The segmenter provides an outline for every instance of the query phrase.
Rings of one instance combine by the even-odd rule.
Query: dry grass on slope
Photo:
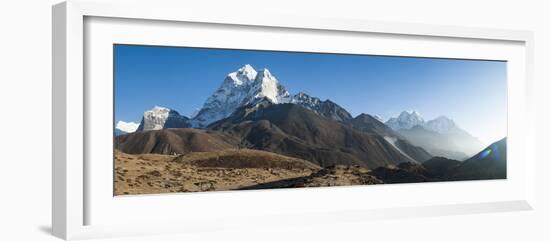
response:
[[[249,186],[286,179],[308,176],[321,168],[304,160],[284,156],[263,151],[241,149],[210,152],[195,152],[180,156],[153,154],[144,154],[134,155],[123,153],[119,151],[115,151],[115,195],[140,194],[150,194],[176,192],[187,192],[233,190]]]
[[[257,150],[245,149],[231,149],[213,152],[195,152],[175,158],[174,161],[183,164],[193,165],[199,167],[241,168],[270,168],[293,169],[320,169],[320,167],[310,162],[300,159],[277,154],[275,153]]]

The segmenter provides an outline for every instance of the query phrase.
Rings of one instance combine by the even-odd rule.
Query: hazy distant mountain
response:
[[[458,160],[464,160],[481,150],[484,146],[478,139],[456,125],[454,121],[447,117],[441,116],[435,119],[426,122],[418,112],[408,112],[404,111],[397,117],[389,119],[386,124],[403,136],[412,143],[425,149],[433,155],[445,157]]]
[[[422,117],[418,112],[414,111],[404,111],[397,117],[393,117],[387,120],[385,124],[391,128],[395,130],[405,129],[409,129],[415,126],[422,126],[426,123]]]
[[[184,128],[190,126],[188,118],[179,114],[177,111],[168,108],[156,106],[152,109],[144,112],[144,114],[140,124],[136,131],[158,130],[169,128]]]
[[[425,123],[424,127],[429,130],[434,131],[438,133],[445,134],[454,132],[458,132],[462,131],[455,123],[454,121],[449,118],[445,116],[441,116],[436,118]]]
[[[395,131],[390,128],[383,123],[377,118],[373,116],[362,113],[348,122],[355,128],[362,131],[373,134],[376,134],[384,137],[386,141],[393,145],[400,151],[412,159],[419,162],[423,162],[431,158],[433,156],[431,154],[422,148],[414,145],[407,140],[402,136]]]
[[[425,121],[421,114],[416,111],[402,111],[398,117],[393,117],[389,119],[385,123],[386,125],[395,130],[408,129],[418,126],[424,127],[425,129],[439,133],[444,134],[452,132],[463,131],[457,126],[453,120],[445,116],[440,116],[432,120]]]

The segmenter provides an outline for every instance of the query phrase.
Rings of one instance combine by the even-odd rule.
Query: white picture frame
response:
[[[532,104],[533,78],[533,34],[528,31],[488,29],[463,27],[363,21],[346,19],[325,19],[262,15],[238,15],[212,16],[204,9],[193,9],[188,3],[169,1],[157,1],[148,3],[115,1],[103,2],[72,0],[53,6],[53,112],[52,223],[54,235],[66,240],[131,235],[185,232],[215,229],[243,225],[259,225],[266,224],[297,225],[306,221],[314,223],[370,220],[377,219],[522,210],[533,209],[535,165]],[[293,45],[259,45],[254,48],[277,48],[297,50],[310,47],[313,52],[321,47],[301,45],[313,36],[337,39],[372,37],[372,43],[376,44],[377,38],[405,39],[402,49],[382,48],[356,51],[378,51],[392,55],[411,55],[490,58],[510,60],[509,85],[509,154],[512,176],[504,181],[480,181],[447,183],[383,185],[360,187],[253,191],[198,194],[152,195],[114,198],[106,185],[113,179],[100,180],[95,177],[112,171],[112,166],[89,162],[91,151],[104,135],[97,133],[112,133],[112,125],[103,132],[96,132],[102,125],[106,119],[96,119],[99,107],[110,105],[107,97],[104,102],[93,96],[103,94],[95,91],[112,84],[112,80],[89,81],[98,76],[109,76],[109,56],[104,47],[116,42],[180,46],[181,36],[177,30],[166,33],[167,28],[207,32],[215,35],[217,31],[243,31],[251,36],[295,34],[304,35]],[[342,204],[320,209],[323,203],[297,209],[290,203],[281,200],[290,198],[301,200],[315,199]],[[230,204],[237,210],[214,209],[209,212],[198,212],[201,206],[220,202]],[[424,41],[441,46],[429,51],[417,52],[408,44]],[[280,205],[268,208],[252,204],[242,205],[244,199],[258,202],[278,201]],[[445,193],[448,188],[469,196],[461,198],[451,195],[435,200],[438,194]],[[185,206],[178,209],[188,213],[192,220],[173,215],[175,206]],[[154,32],[154,37],[132,32],[136,27]],[[149,209],[137,216],[131,211],[148,204]],[[430,200],[414,199],[412,195],[422,191]],[[367,195],[389,198],[369,198],[369,208],[361,208]],[[326,45],[324,51],[352,51]],[[456,46],[455,50],[444,53],[440,49],[446,46]],[[410,200],[396,200],[407,194],[411,195]],[[212,41],[209,47],[223,45]],[[234,46],[238,43],[227,43],[224,47]],[[92,76],[87,68],[97,70]],[[90,57],[89,48],[93,49],[94,57]],[[189,43],[199,42],[188,37]],[[343,201],[353,200],[343,205]],[[319,218],[328,215],[332,218]]]

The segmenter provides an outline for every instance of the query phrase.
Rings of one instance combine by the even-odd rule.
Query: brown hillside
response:
[[[183,154],[191,152],[202,152],[215,151],[234,148],[237,148],[239,141],[233,137],[225,134],[207,130],[186,128],[172,129],[156,130],[141,132],[137,132],[125,135],[115,137],[115,148],[125,153],[134,154],[154,153],[171,155],[176,154]]]

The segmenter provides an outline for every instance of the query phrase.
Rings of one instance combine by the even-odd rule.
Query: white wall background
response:
[[[308,225],[293,228],[256,230],[226,230],[222,232],[160,237],[125,238],[116,240],[200,240],[322,240],[370,239],[375,240],[550,240],[548,229],[550,220],[549,155],[545,153],[549,134],[550,103],[549,93],[550,65],[550,16],[547,1],[523,0],[510,1],[500,0],[466,0],[448,1],[436,0],[360,1],[344,0],[322,1],[263,1],[227,0],[218,2],[204,1],[196,6],[210,7],[212,14],[230,14],[257,11],[306,16],[323,16],[337,18],[348,18],[500,28],[535,30],[535,55],[538,105],[537,130],[538,134],[537,151],[539,157],[536,211],[527,212],[456,216],[314,226]],[[30,0],[8,1],[3,0],[0,7],[0,128],[0,240],[57,240],[50,234],[51,204],[51,9],[51,5],[59,2],[50,0]]]

